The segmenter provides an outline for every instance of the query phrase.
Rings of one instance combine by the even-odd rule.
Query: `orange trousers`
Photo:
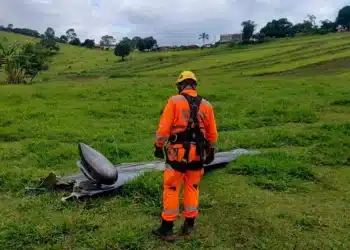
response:
[[[167,165],[167,167],[164,172],[163,179],[163,209],[161,217],[166,221],[175,221],[179,212],[179,196],[182,182],[184,182],[184,191],[183,198],[184,208],[182,212],[185,218],[196,218],[199,214],[198,210],[199,198],[199,183],[201,178],[204,173],[204,169],[200,170],[189,170],[184,173],[177,171],[173,169]]]

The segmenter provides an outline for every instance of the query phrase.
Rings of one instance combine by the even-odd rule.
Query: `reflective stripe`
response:
[[[167,141],[169,137],[163,136],[159,136],[161,135],[156,134],[156,140],[163,142],[166,142]]]
[[[184,211],[191,212],[196,212],[198,210],[197,207],[191,206],[184,206]]]
[[[210,107],[211,107],[213,106],[209,103],[210,102],[204,99],[203,98],[201,104],[206,105]]]
[[[171,96],[170,101],[175,102],[184,101],[185,99],[186,98],[181,95],[177,95],[172,97]]]
[[[186,128],[186,126],[180,125],[175,125],[171,127],[173,128],[172,129],[182,128]]]
[[[210,143],[210,146],[214,148],[216,148],[216,143],[214,142],[215,143]]]
[[[199,120],[203,122],[203,121],[207,120],[207,117],[206,112],[198,111],[198,114]]]
[[[168,209],[164,209],[163,212],[165,214],[170,214],[170,215],[179,213],[179,209],[174,210]]]

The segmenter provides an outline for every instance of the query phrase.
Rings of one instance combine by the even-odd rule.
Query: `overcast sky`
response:
[[[160,45],[189,44],[200,43],[198,36],[202,31],[210,34],[210,41],[218,40],[220,34],[241,32],[241,21],[252,19],[259,25],[258,29],[265,25],[268,21],[282,17],[286,17],[293,22],[298,22],[305,19],[307,14],[314,14],[318,21],[325,19],[335,20],[339,9],[350,4],[350,0],[217,0],[213,1],[205,0],[0,0],[0,25],[7,26],[10,22],[16,27],[36,29],[42,34],[48,27],[52,27],[56,32],[56,36],[61,36],[68,28],[74,28],[81,40],[92,38],[98,43],[103,35],[108,34],[120,39],[125,36],[132,37],[137,35],[143,37],[153,35]]]

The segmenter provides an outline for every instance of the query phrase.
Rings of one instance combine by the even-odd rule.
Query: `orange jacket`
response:
[[[163,147],[166,142],[172,134],[180,132],[186,129],[190,113],[189,105],[187,101],[184,96],[180,95],[176,95],[169,98],[161,116],[157,132],[156,133],[156,140],[155,144],[159,147]],[[208,141],[214,148],[218,138],[218,136],[216,124],[213,107],[211,105],[206,99],[202,99],[198,114],[198,120],[202,131],[207,141]],[[182,92],[192,96],[197,96],[197,92],[194,90],[185,90]],[[175,146],[173,147],[179,148],[179,146]]]

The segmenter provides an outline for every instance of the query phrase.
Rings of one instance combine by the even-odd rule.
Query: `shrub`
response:
[[[124,41],[120,42],[120,43],[116,45],[114,52],[115,55],[118,56],[122,57],[123,62],[124,60],[124,58],[130,54],[132,48],[131,47],[129,43]]]
[[[24,43],[26,44],[20,45],[17,41],[13,44],[7,45],[0,44],[0,67],[3,66],[7,75],[7,83],[10,84],[27,83],[26,79],[29,78],[31,83],[40,71],[48,69],[48,65],[49,57],[52,55],[50,51],[46,49],[40,44]]]

